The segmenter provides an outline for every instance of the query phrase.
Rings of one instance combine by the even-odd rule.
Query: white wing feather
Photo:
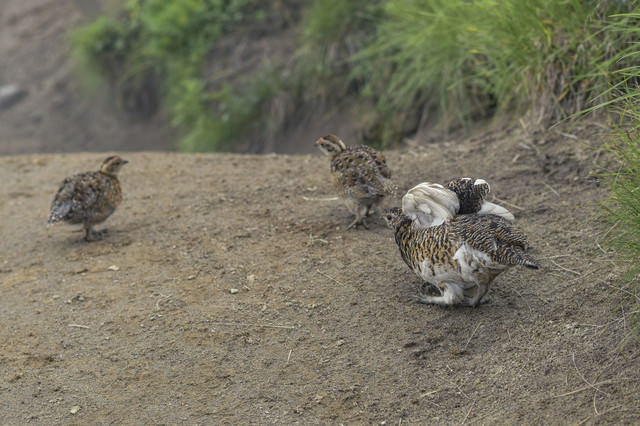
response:
[[[449,218],[454,216],[459,211],[459,201],[457,195],[452,191],[439,184],[424,182],[410,189],[402,198],[402,207],[404,214],[408,216],[424,227],[436,226],[441,224]]]
[[[500,216],[507,220],[513,222],[515,219],[512,213],[505,208],[501,206],[487,201],[483,201],[481,208],[478,214],[492,214]]]

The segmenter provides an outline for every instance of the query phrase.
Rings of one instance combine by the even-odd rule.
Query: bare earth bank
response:
[[[390,151],[387,156],[401,191],[423,180],[442,182],[457,176],[481,176],[491,182],[494,195],[516,214],[517,223],[525,230],[543,267],[538,273],[515,268],[497,278],[488,302],[475,309],[426,306],[412,301],[420,282],[402,262],[390,232],[378,217],[370,228],[344,231],[350,215],[334,196],[328,177],[328,160],[319,156],[186,155],[163,153],[125,153],[130,162],[121,173],[125,198],[119,210],[105,223],[111,233],[104,241],[87,244],[76,227],[45,227],[49,205],[60,181],[67,175],[97,167],[105,154],[36,155],[0,157],[1,240],[0,423],[260,423],[513,424],[640,423],[638,348],[618,346],[626,333],[625,312],[614,311],[613,284],[618,274],[611,254],[599,246],[605,232],[590,220],[607,191],[591,174],[594,154],[586,145],[598,142],[553,136],[533,138],[514,132]],[[398,205],[398,198],[387,201],[387,207]]]

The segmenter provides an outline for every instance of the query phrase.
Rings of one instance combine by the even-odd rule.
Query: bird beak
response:
[[[123,160],[122,164],[126,164],[129,163],[129,160]]]

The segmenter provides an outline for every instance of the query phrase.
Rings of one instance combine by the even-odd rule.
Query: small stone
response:
[[[71,414],[75,414],[79,412],[78,411],[82,408],[80,406],[76,405],[72,407],[70,411]]]
[[[231,288],[230,291],[231,294],[236,294],[240,291],[239,290],[235,288]]]
[[[8,85],[0,86],[0,108],[4,109],[9,108],[21,100],[27,95],[27,91],[19,86],[15,84],[10,84]]]
[[[187,277],[187,280],[192,280],[196,278],[196,275],[191,275]]]
[[[249,284],[253,284],[255,282],[256,278],[257,277],[253,274],[251,274],[247,276],[248,285]]]
[[[107,268],[110,271],[119,271],[120,269],[119,267],[115,265],[112,265]]]

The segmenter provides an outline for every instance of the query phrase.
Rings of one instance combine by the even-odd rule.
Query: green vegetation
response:
[[[613,84],[603,93],[609,97],[582,112],[589,112],[606,109],[616,121],[613,139],[605,148],[612,156],[612,161],[604,177],[609,187],[611,196],[604,206],[610,229],[608,242],[616,251],[620,260],[624,263],[626,272],[619,282],[620,293],[623,306],[629,303],[632,307],[630,316],[633,335],[637,338],[640,330],[640,106],[640,65],[629,65],[619,69],[612,80]],[[640,13],[632,13],[612,17],[616,20],[608,27],[610,31],[624,34],[628,38],[640,39]],[[640,46],[637,41],[626,50],[618,55],[617,61],[634,64],[638,64],[640,57]]]
[[[226,141],[234,141],[230,136],[256,118],[257,99],[266,94],[265,86],[258,81],[250,81],[239,98],[228,84],[221,84],[210,90],[208,83],[214,76],[207,75],[206,68],[208,56],[215,43],[235,26],[250,20],[263,21],[265,16],[255,5],[258,1],[246,0],[129,0],[117,18],[101,17],[91,24],[76,31],[72,37],[78,62],[89,75],[97,75],[117,89],[120,107],[129,113],[148,116],[157,112],[161,102],[171,117],[172,124],[185,131],[182,148],[186,150],[203,150],[223,147]]]
[[[637,130],[624,132],[620,131],[616,140],[609,148],[616,158],[618,167],[607,180],[611,193],[610,200],[604,205],[611,227],[611,235],[609,239],[609,244],[616,249],[618,256],[625,266],[626,272],[619,282],[621,301],[625,305],[629,303],[633,306],[630,323],[636,336],[640,330],[640,134]],[[633,106],[631,112],[635,120],[640,120],[640,111],[637,106]],[[636,103],[640,98],[640,91],[635,89]]]
[[[329,0],[260,2],[256,0],[130,0],[117,18],[102,18],[75,32],[73,39],[76,52],[86,74],[98,73],[118,89],[122,109],[151,115],[160,105],[183,134],[182,150],[212,150],[233,147],[249,134],[267,129],[272,135],[282,131],[288,120],[274,114],[275,105],[287,105],[284,115],[311,109],[320,103],[338,107],[350,102],[362,108],[362,131],[372,141],[390,145],[425,126],[425,117],[437,117],[441,126],[448,128],[499,115],[523,116],[531,125],[546,126],[582,110],[596,95],[611,96],[607,88],[620,82],[620,70],[630,66],[634,58],[628,55],[638,38],[637,32],[612,29],[611,14],[633,12],[635,2],[621,1],[545,0],[378,0],[367,2],[352,0]],[[266,60],[250,69],[221,69],[215,66],[229,40],[251,44],[263,36],[288,30],[292,41],[288,54]],[[634,16],[622,14],[615,22],[620,27],[631,26]]]

